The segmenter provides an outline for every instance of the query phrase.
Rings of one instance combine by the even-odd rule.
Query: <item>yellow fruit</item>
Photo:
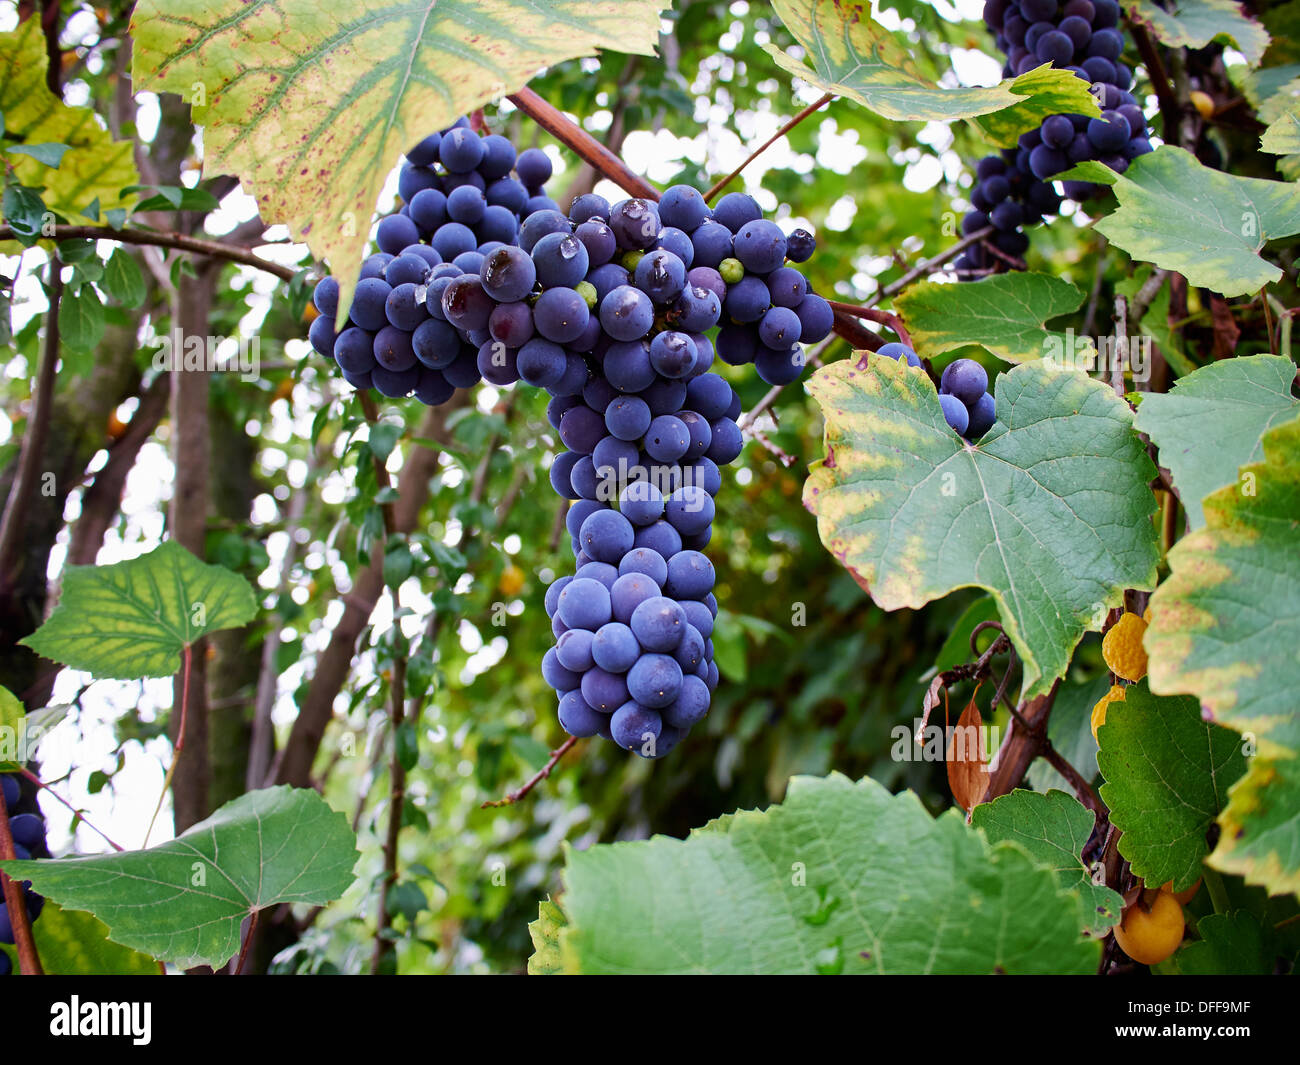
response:
[[[107,422],[107,434],[111,440],[115,441],[121,438],[126,432],[128,428],[127,423],[123,422],[114,409],[109,415]]]
[[[1124,701],[1126,689],[1121,685],[1113,685],[1110,689],[1094,706],[1091,717],[1091,731],[1096,741],[1098,729],[1105,721],[1108,706],[1113,702]]]
[[[1102,648],[1104,660],[1111,671],[1121,678],[1133,682],[1141,680],[1147,673],[1148,659],[1141,642],[1147,627],[1145,621],[1136,614],[1125,612],[1105,635]]]
[[[1142,620],[1149,625],[1151,621],[1151,607],[1149,602],[1142,615]]]
[[[320,313],[311,301],[308,301],[304,308],[302,316],[302,321],[306,324],[310,324],[318,317]]]
[[[277,385],[273,395],[273,400],[278,399],[288,399],[292,396],[294,385],[293,378],[287,377],[280,381]]]
[[[1154,965],[1168,958],[1182,941],[1185,925],[1181,907],[1175,897],[1160,890],[1148,911],[1139,900],[1127,910],[1121,923],[1114,931],[1117,942],[1127,955],[1135,961],[1147,965]]]
[[[1213,98],[1203,91],[1195,90],[1190,93],[1190,99],[1193,105],[1204,120],[1212,118],[1216,110]]]
[[[498,583],[498,588],[502,595],[509,597],[515,596],[522,590],[525,580],[524,573],[517,567],[512,564],[504,568]]]

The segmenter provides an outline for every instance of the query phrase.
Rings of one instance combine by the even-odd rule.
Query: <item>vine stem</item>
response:
[[[479,808],[483,809],[503,807],[515,804],[532,790],[535,786],[548,777],[556,765],[577,742],[577,737],[570,736],[560,747],[552,751],[548,762],[524,784],[519,788],[506,794],[502,799],[484,801]]]
[[[183,659],[182,681],[181,718],[171,761],[156,805],[147,828],[142,847],[147,849],[149,839],[166,795],[172,784],[176,768],[184,748],[189,700],[191,670],[193,658],[192,644],[185,644],[182,651]]]
[[[378,975],[385,954],[389,945],[384,935],[389,927],[388,903],[389,894],[397,880],[398,844],[405,798],[406,774],[401,758],[399,732],[404,722],[406,659],[404,655],[397,655],[394,660],[390,685],[390,728],[392,747],[390,758],[390,797],[384,849],[384,873],[380,887],[376,920],[375,945],[371,963],[371,975]]]
[[[767,140],[752,152],[739,166],[717,182],[704,194],[704,199],[707,204],[729,184],[744,171],[746,167],[778,140],[783,137],[812,114],[819,110],[834,99],[834,94],[826,93],[816,101],[806,107],[783,125]]]
[[[247,957],[254,938],[261,912],[260,908],[253,911],[241,948],[236,966],[231,975],[242,975]]]
[[[936,271],[967,248],[982,241],[994,232],[994,227],[990,226],[966,236],[945,250],[918,264],[900,278],[881,289],[876,295],[868,300],[865,306],[874,307],[884,300],[898,294],[915,281]]]
[[[43,975],[43,969],[35,943],[20,884],[0,871],[0,885],[14,935],[15,944],[19,957],[20,969],[23,975]],[[16,852],[10,826],[7,804],[0,788],[0,858],[7,860],[16,860]]]
[[[219,240],[196,237],[174,231],[158,231],[135,228],[116,229],[106,225],[80,225],[58,224],[53,227],[53,239],[105,239],[121,243],[174,249],[255,267],[287,281],[291,281],[298,272],[295,268],[274,263],[254,254],[250,249],[229,244]],[[15,235],[11,226],[0,224],[0,240],[14,239]]]
[[[850,304],[832,300],[827,300],[831,307],[835,310],[851,316],[875,322],[886,326],[898,336],[900,340],[910,348],[912,345],[911,338],[900,318],[891,312],[880,310],[876,308]]]
[[[545,130],[572,150],[598,173],[617,184],[632,196],[657,201],[660,197],[657,190],[633,171],[614,153],[532,90],[526,87],[507,97],[518,109],[526,114]]]

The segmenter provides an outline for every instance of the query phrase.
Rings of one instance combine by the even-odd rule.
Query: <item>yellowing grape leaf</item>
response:
[[[141,0],[132,16],[134,88],[180,93],[196,107],[196,119],[204,124],[205,172],[234,173],[256,198],[266,221],[284,223],[320,257],[329,260],[340,285],[340,315],[349,306],[373,210],[388,173],[405,150],[459,116],[522,87],[540,68],[605,48],[651,56],[659,36],[661,0],[415,0],[381,5],[345,0]]]
[[[1099,115],[1098,105],[1085,82],[1070,72],[1045,66],[990,87],[941,88],[936,82],[939,72],[922,69],[915,47],[871,18],[871,5],[843,0],[774,0],[772,6],[814,66],[770,44],[763,46],[783,70],[823,90],[849,99],[891,120],[941,121],[973,118],[991,141],[1002,147],[1013,147],[1019,135],[1038,126],[1047,115],[1066,112]]]
[[[1194,693],[1219,722],[1254,736],[1262,755],[1292,757],[1300,750],[1300,714],[1296,694],[1300,687],[1300,518],[1300,419],[1291,419],[1263,434],[1263,460],[1243,467],[1236,481],[1211,493],[1202,501],[1206,525],[1184,537],[1168,554],[1171,573],[1151,599],[1152,620],[1143,639],[1149,658],[1150,690],[1160,694]]]
[[[883,609],[917,608],[960,587],[984,587],[995,599],[1005,632],[1024,661],[1023,695],[1038,695],[1063,674],[1083,633],[1100,628],[1107,607],[1121,604],[1124,589],[1155,587],[1157,554],[1151,521],[1155,501],[1148,484],[1155,471],[1132,427],[1132,411],[1109,387],[1080,373],[1053,369],[1042,361],[1020,365],[996,378],[997,421],[976,447],[959,438],[946,424],[934,386],[924,372],[891,359],[871,359],[864,371],[848,359],[820,369],[806,385],[824,413],[827,459],[814,465],[804,489],[804,504],[817,515],[820,538]]]
[[[99,217],[84,213],[97,199],[100,213],[107,209],[126,205],[123,190],[138,183],[131,140],[114,141],[92,108],[66,106],[46,85],[47,56],[39,18],[26,18],[12,32],[0,33],[0,112],[3,116],[5,141],[19,144],[66,146],[56,169],[31,154],[8,153],[7,160],[18,182],[28,187],[44,187],[42,198],[46,208],[72,221],[100,221]]]

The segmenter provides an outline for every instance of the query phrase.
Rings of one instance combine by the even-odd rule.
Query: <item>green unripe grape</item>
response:
[[[597,302],[597,291],[594,285],[587,281],[583,281],[574,286],[574,290],[583,298],[589,309],[595,309]]]
[[[718,270],[724,282],[729,285],[736,284],[743,279],[745,272],[743,264],[736,258],[725,258],[719,265]]]

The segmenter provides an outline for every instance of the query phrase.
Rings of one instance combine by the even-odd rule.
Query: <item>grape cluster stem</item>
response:
[[[20,970],[23,975],[44,975],[43,969],[35,943],[21,886],[4,873],[0,871],[0,885],[3,889],[3,895],[14,933],[15,943],[19,958]],[[7,860],[16,860],[16,852],[9,821],[8,810],[2,791],[0,791],[0,858]]]

